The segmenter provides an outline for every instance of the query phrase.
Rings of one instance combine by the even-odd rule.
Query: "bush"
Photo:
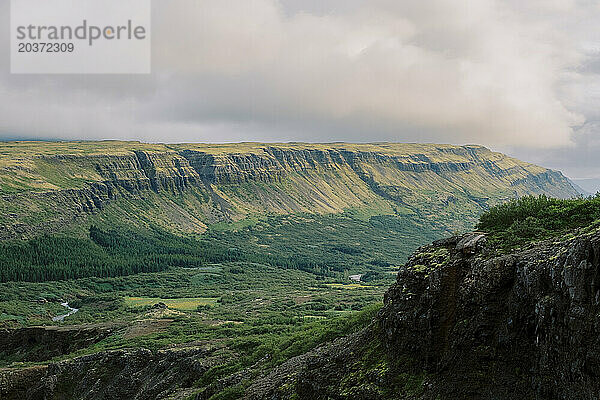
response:
[[[503,247],[510,247],[562,234],[569,230],[587,226],[600,218],[600,196],[572,199],[557,199],[548,197],[544,195],[538,196],[527,196],[509,201],[494,207],[481,215],[477,228],[490,234],[491,238],[497,242]]]

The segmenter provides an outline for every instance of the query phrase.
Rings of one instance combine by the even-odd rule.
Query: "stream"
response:
[[[55,322],[60,321],[62,322],[65,318],[79,311],[79,309],[75,308],[69,306],[68,302],[64,302],[60,304],[69,310],[66,314],[61,315],[53,317],[51,320]]]

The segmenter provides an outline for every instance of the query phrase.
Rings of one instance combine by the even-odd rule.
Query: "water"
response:
[[[52,318],[53,321],[56,322],[60,321],[61,322],[67,317],[79,311],[79,309],[75,308],[69,306],[68,302],[63,302],[65,303],[61,303],[61,305],[69,310],[69,312],[65,314],[57,316]]]

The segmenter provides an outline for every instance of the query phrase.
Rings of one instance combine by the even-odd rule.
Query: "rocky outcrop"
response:
[[[0,369],[0,398],[8,400],[21,400],[26,399],[26,394],[35,382],[39,382],[45,374],[47,367],[45,366],[37,366],[24,369]]]
[[[399,273],[397,282],[386,294],[384,307],[379,318],[384,346],[395,356],[408,355],[436,377],[438,392],[452,398],[476,398],[597,399],[600,395],[599,367],[600,359],[600,338],[597,333],[600,323],[600,233],[578,235],[562,242],[543,242],[512,254],[495,256],[486,254],[485,235],[473,234],[440,241],[418,250]]]
[[[189,164],[203,181],[213,184],[240,184],[250,182],[257,182],[272,183],[281,181],[288,173],[284,164],[279,163],[276,159],[255,154],[229,154],[225,156],[218,156],[199,151],[184,150],[180,153],[189,163]]]
[[[394,369],[390,369],[379,346],[373,327],[340,339],[302,355],[295,357],[256,380],[246,389],[243,400],[263,400],[304,399],[308,400],[349,399],[369,400],[406,398],[407,393],[399,387],[394,387],[394,377],[401,373]],[[196,400],[204,400],[197,396]],[[402,381],[401,377],[395,381]]]
[[[597,333],[600,326],[600,231],[578,232],[563,241],[545,241],[510,254],[497,255],[483,233],[472,233],[435,242],[418,250],[400,270],[396,282],[386,293],[383,307],[371,325],[363,331],[290,360],[253,383],[246,392],[247,399],[516,399],[600,399],[600,337]]]
[[[10,400],[69,399],[77,400],[120,399],[152,400],[170,398],[187,398],[193,388],[193,384],[211,368],[224,362],[223,355],[219,353],[219,349],[200,346],[192,346],[178,349],[155,351],[145,349],[108,351],[80,357],[43,366],[14,370],[10,369],[0,370],[0,398]],[[179,393],[181,397],[171,397]]]
[[[0,359],[6,359],[17,358],[23,361],[45,361],[57,356],[68,354],[98,342],[112,333],[114,326],[110,325],[86,325],[82,326],[64,326],[30,327],[14,329],[0,329]]]

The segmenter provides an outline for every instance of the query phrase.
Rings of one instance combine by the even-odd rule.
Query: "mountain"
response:
[[[235,144],[148,144],[136,142],[103,141],[96,142],[0,142],[0,235],[0,239],[27,238],[44,233],[81,230],[89,221],[132,226],[157,226],[175,233],[203,233],[209,225],[221,222],[235,222],[262,215],[315,214],[341,213],[346,210],[368,210],[373,214],[395,215],[407,219],[432,222],[445,232],[463,229],[473,224],[481,211],[501,201],[528,194],[544,194],[564,198],[578,195],[577,190],[561,173],[523,162],[480,146],[378,143],[374,144],[310,144],[298,143],[276,144],[243,143]]]
[[[508,362],[490,337],[501,337],[505,314],[520,326],[534,317],[525,303],[533,300],[495,294],[496,275],[504,289],[534,269],[528,267],[511,280],[510,267],[492,270],[500,258],[466,254],[460,248],[478,248],[481,239],[455,239],[423,249],[398,271],[412,250],[455,231],[471,231],[477,220],[513,223],[502,234],[491,232],[488,249],[509,250],[522,239],[545,237],[559,227],[574,227],[600,218],[598,199],[558,200],[536,194],[567,198],[578,195],[575,187],[560,173],[514,159],[479,146],[408,144],[147,144],[135,142],[12,142],[0,144],[0,398],[159,399],[314,398],[327,393],[332,398],[411,398],[426,393],[446,393],[447,383],[458,377],[443,373],[464,364],[464,390],[504,390],[505,385],[485,386],[478,380],[488,370],[507,374],[506,386],[533,391],[505,370],[529,371],[537,365]],[[594,361],[583,369],[564,354],[574,347],[550,348],[573,367],[573,374],[587,374]],[[509,331],[509,343],[530,343],[531,326],[521,336]],[[539,282],[541,299],[554,295],[545,277]],[[531,360],[536,350],[524,345],[517,348]],[[380,301],[397,274],[399,282],[389,290],[383,310]],[[463,354],[452,348],[456,343],[473,343]],[[506,314],[505,307],[523,309],[524,315]],[[568,243],[542,254],[550,263],[552,251],[566,249]],[[473,368],[474,356],[484,370]],[[550,370],[540,368],[540,378]]]

